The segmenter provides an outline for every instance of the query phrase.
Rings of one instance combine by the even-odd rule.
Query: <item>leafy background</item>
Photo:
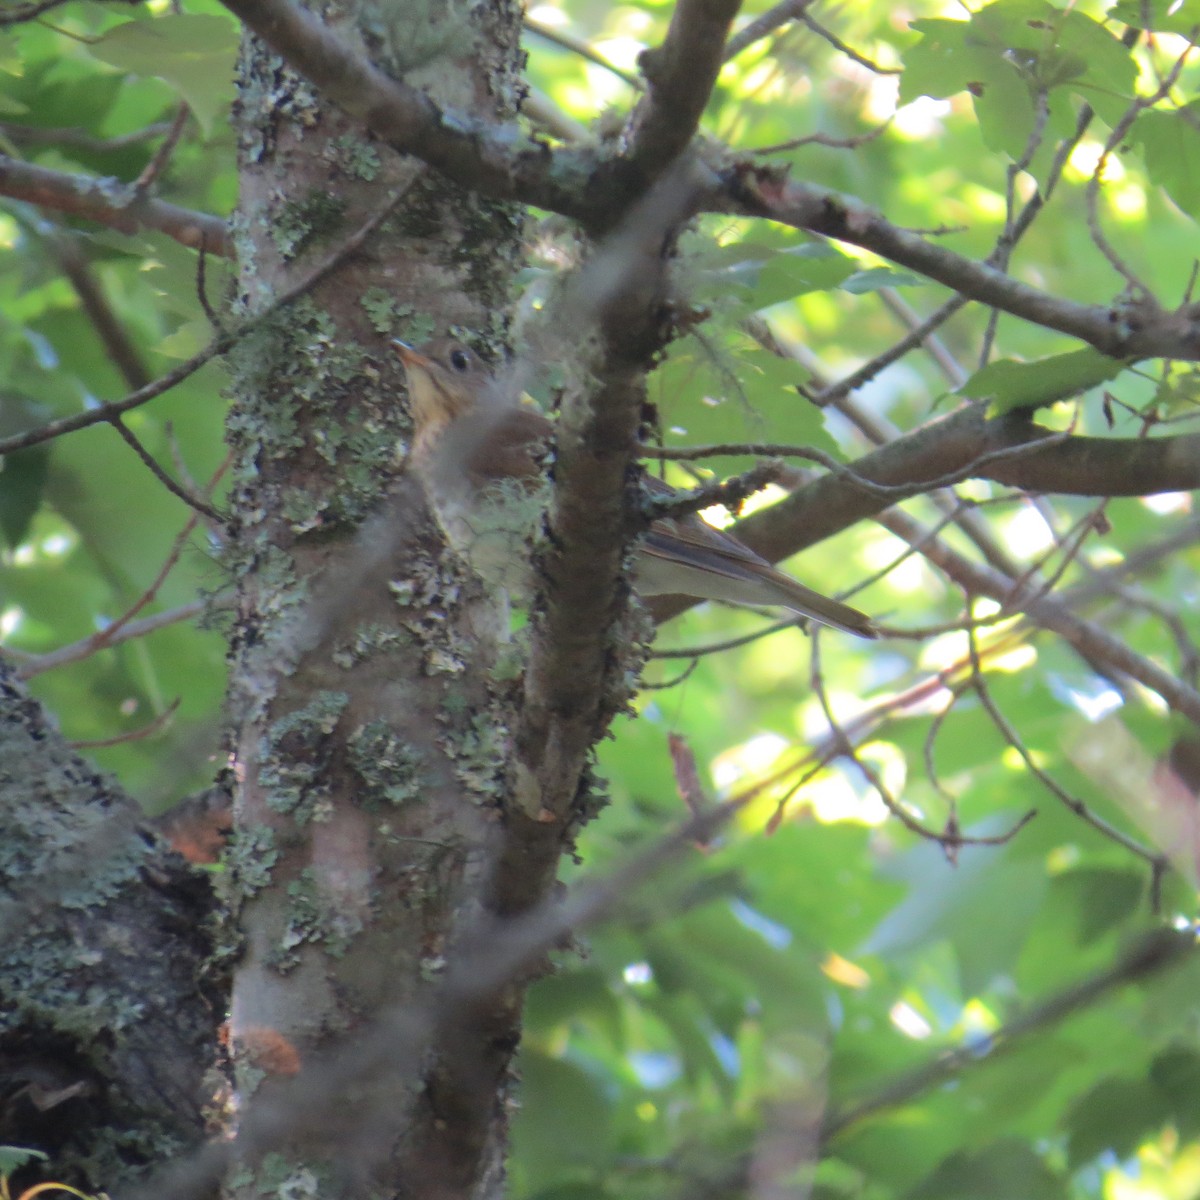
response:
[[[819,672],[840,719],[875,710],[859,754],[926,824],[997,837],[1033,808],[1038,815],[1002,844],[964,848],[954,858],[898,826],[859,767],[837,759],[796,787],[807,754],[830,733],[810,672],[811,643],[794,628],[697,661],[680,683],[648,692],[601,755],[613,802],[583,838],[576,878],[605,873],[684,816],[667,737],[683,737],[713,797],[760,789],[724,834],[631,898],[620,919],[587,934],[530,996],[512,1177],[516,1197],[716,1196],[749,1155],[777,1185],[828,1197],[1192,1197],[1200,1195],[1200,979],[1193,967],[1143,978],[989,1056],[995,1031],[1081,978],[1109,967],[1138,932],[1195,919],[1194,794],[1170,803],[1161,766],[1196,740],[1149,692],[1111,682],[1061,640],[1008,623],[981,633],[990,701],[1008,717],[1032,762],[1112,830],[1089,825],[1042,785],[975,691],[937,685],[962,681],[967,638],[958,631],[865,644],[824,634]],[[1200,18],[1197,2],[1051,5],[1004,0],[987,7],[863,2],[813,13],[853,55],[799,21],[727,64],[706,118],[710,131],[749,150],[819,133],[854,145],[805,144],[767,157],[976,257],[991,253],[1010,209],[1047,181],[1055,146],[1086,102],[1097,116],[1014,258],[1013,272],[1050,292],[1085,301],[1115,298],[1126,282],[1096,247],[1087,198],[1101,150],[1135,95],[1152,95]],[[222,575],[213,534],[160,485],[107,425],[8,457],[0,478],[0,624],[7,646],[72,740],[114,742],[88,750],[156,813],[206,785],[219,765]],[[902,337],[905,305],[925,316],[950,294],[859,252],[732,219],[703,219],[681,261],[690,299],[712,311],[699,336],[680,341],[651,383],[670,445],[743,440],[800,442],[850,460],[868,446],[847,420],[800,395],[815,371],[836,380]],[[6,153],[46,167],[129,182],[144,169],[182,100],[194,114],[157,187],[163,199],[208,213],[230,214],[238,190],[228,121],[237,25],[215,2],[187,0],[185,11],[73,1],[41,21],[0,29],[0,136]],[[192,254],[160,234],[123,235],[7,200],[0,209],[0,437],[128,391],[63,272],[61,239],[70,231],[150,375],[168,370],[209,338]],[[1170,307],[1186,297],[1195,265],[1200,144],[1191,61],[1113,149],[1097,199],[1100,226],[1134,272]],[[962,485],[998,543],[1024,567],[1064,565],[1061,588],[1192,527],[1191,496],[1112,500],[1073,555],[1063,545],[1096,501],[1010,497],[994,484]],[[582,123],[634,98],[629,83],[536,30],[577,38],[626,71],[664,34],[671,6],[570,0],[531,8],[528,76],[535,90]],[[1134,599],[1105,590],[1085,610],[1135,651],[1194,682],[1198,554],[1194,537],[1136,578]],[[1149,364],[1109,377],[1087,356],[1059,365],[1085,398],[1041,416],[1078,432],[1136,434],[1153,422],[1191,420],[1197,391],[1190,369]],[[856,394],[865,411],[903,431],[947,410],[983,360],[988,313],[967,309],[939,331],[952,371],[911,352]],[[149,452],[202,487],[223,462],[224,373],[215,363],[127,419]],[[961,616],[962,593],[919,555],[876,578],[853,601],[896,629],[934,629]],[[904,544],[880,527],[862,525],[804,554],[791,569],[827,592],[852,587],[900,558]],[[840,1129],[811,1166],[815,1129],[949,1048],[973,1048],[960,1070]],[[203,593],[217,598],[208,626],[186,619],[49,669],[40,657],[91,637],[145,599],[138,616],[182,614]],[[763,617],[704,606],[663,628],[659,649],[697,647],[762,629]],[[1033,361],[1075,352],[1069,338],[1002,317],[989,358]],[[1031,399],[1029,373],[993,373],[965,389],[1003,408]],[[745,331],[753,317],[808,356],[803,367],[770,356]],[[533,222],[527,307],[552,263]],[[677,680],[691,659],[654,661],[649,682]],[[1154,28],[1154,45],[1123,46],[1124,20]],[[206,288],[218,308],[225,284],[221,263],[208,260]],[[1147,858],[1173,852],[1174,868],[1158,881]],[[926,524],[938,517],[929,499],[905,505]],[[968,555],[977,551],[953,529],[945,538]],[[1042,140],[1035,98],[1047,94]]]

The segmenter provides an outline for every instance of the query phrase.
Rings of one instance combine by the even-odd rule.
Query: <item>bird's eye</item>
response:
[[[450,355],[450,361],[451,365],[456,371],[465,372],[469,368],[470,362],[468,355],[463,349],[454,349]]]

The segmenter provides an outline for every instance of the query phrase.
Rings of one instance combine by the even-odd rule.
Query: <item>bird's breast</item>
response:
[[[449,544],[485,581],[514,593],[528,590],[530,576],[531,542],[538,532],[545,501],[545,486],[530,487],[528,480],[492,480],[480,486],[455,469],[440,469],[436,463],[433,470],[423,474],[426,491],[440,526]]]

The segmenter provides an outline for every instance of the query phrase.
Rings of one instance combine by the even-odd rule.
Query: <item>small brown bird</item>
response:
[[[393,342],[406,368],[415,424],[412,460],[448,541],[484,579],[518,592],[527,588],[529,565],[528,539],[543,508],[548,480],[544,468],[555,435],[552,421],[521,404],[505,391],[477,355],[462,343],[444,337],[416,349],[398,340]],[[639,595],[677,594],[750,606],[780,606],[807,618],[864,638],[878,636],[871,619],[853,608],[818,594],[781,572],[736,539],[712,527],[695,515],[655,520],[638,545],[633,583]],[[655,495],[672,495],[673,490],[650,475],[643,475],[644,486]]]

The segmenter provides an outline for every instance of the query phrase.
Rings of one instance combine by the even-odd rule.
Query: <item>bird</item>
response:
[[[454,338],[441,337],[415,347],[397,338],[391,342],[405,367],[414,425],[409,457],[447,541],[482,578],[519,595],[528,589],[530,565],[528,542],[544,508],[548,478],[546,470],[554,439],[554,423],[516,397],[469,346]],[[818,593],[780,571],[733,536],[713,527],[696,514],[655,519],[637,545],[632,584],[640,597],[674,594],[753,607],[779,606],[799,616],[863,638],[876,638],[879,632],[871,618],[856,609]],[[642,482],[649,495],[667,497],[679,494],[667,484],[643,471]]]

